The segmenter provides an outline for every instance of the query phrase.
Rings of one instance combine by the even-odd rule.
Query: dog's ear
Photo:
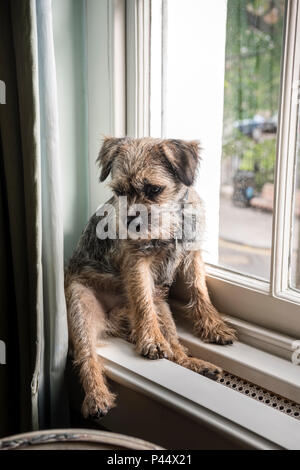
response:
[[[196,171],[200,160],[200,145],[198,141],[186,141],[178,139],[165,139],[162,144],[164,152],[168,165],[172,172],[184,185],[189,186],[193,184],[196,175]]]
[[[100,180],[102,182],[107,178],[112,168],[112,164],[114,159],[118,152],[119,147],[121,143],[124,139],[123,138],[105,137],[97,159],[96,161],[101,169]]]

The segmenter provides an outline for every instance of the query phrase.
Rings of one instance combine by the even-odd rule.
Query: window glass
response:
[[[283,25],[284,15],[284,1],[263,0],[259,1],[239,0],[227,0],[227,11],[223,132],[220,207],[219,263],[241,272],[268,279],[270,272],[270,259],[272,235],[272,216],[274,192],[274,172],[276,153],[276,144]]]
[[[299,221],[300,215],[300,115],[299,111],[300,95],[299,89],[300,81],[296,85],[298,92],[298,112],[297,135],[297,140],[296,147],[297,157],[296,176],[294,197],[293,210],[293,219],[291,247],[290,262],[291,260],[291,275],[290,286],[294,289],[300,290],[300,225]]]
[[[152,4],[151,94],[150,107],[151,135],[156,136],[201,140],[202,156],[201,168],[195,186],[205,203],[207,228],[204,243],[205,261],[258,278],[269,279],[270,269],[275,158],[282,44],[285,0],[212,0],[208,2],[196,0],[164,0],[158,3],[154,0]]]

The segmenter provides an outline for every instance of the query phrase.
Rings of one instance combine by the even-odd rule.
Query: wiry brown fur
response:
[[[200,251],[188,251],[183,243],[175,243],[174,234],[178,221],[174,215],[167,239],[152,240],[148,237],[141,240],[98,240],[95,229],[100,218],[95,214],[91,218],[82,235],[66,272],[66,292],[70,345],[75,364],[78,368],[85,395],[82,411],[85,417],[101,418],[115,404],[115,398],[106,385],[103,366],[96,353],[96,343],[106,335],[120,336],[134,343],[137,351],[142,355],[151,359],[167,358],[202,375],[215,379],[221,374],[221,368],[197,358],[189,357],[184,347],[180,344],[171,312],[167,300],[168,290],[178,273],[182,275],[189,289],[190,295],[189,310],[196,334],[206,341],[229,345],[235,337],[234,331],[226,325],[210,301],[205,280],[205,270]],[[106,138],[98,158],[101,171],[100,181],[104,181],[111,172],[111,187],[115,194],[109,202],[117,208],[118,194],[127,195],[129,205],[141,202],[149,208],[152,204],[181,203],[188,193],[188,201],[192,204],[201,202],[192,187],[199,159],[199,143],[178,140]],[[147,183],[163,187],[160,194],[152,198],[147,196],[145,189]]]

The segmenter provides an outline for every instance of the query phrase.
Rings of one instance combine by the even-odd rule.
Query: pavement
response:
[[[220,228],[219,251],[219,264],[232,270],[264,279],[268,280],[270,276],[270,268],[272,233],[272,212],[265,212],[251,208],[240,208],[233,205],[231,198],[226,195],[221,197],[220,204]]]
[[[220,202],[220,237],[225,240],[235,243],[247,245],[258,248],[267,249],[271,249],[272,237],[272,213],[249,207],[243,208],[237,207],[233,205],[231,198],[222,196]]]
[[[242,208],[233,205],[230,194],[222,193],[220,201],[219,264],[234,271],[266,280],[269,280],[270,276],[271,247],[272,241],[272,212],[264,211],[250,207]],[[300,236],[300,221],[298,216],[294,221],[293,229],[295,234],[293,237],[293,246],[291,270],[291,276],[292,284],[294,284],[296,278],[298,241],[298,236]]]

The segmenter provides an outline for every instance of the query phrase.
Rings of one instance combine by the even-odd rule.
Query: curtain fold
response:
[[[64,375],[68,346],[66,307],[64,293],[64,269],[63,236],[62,197],[59,152],[59,131],[57,93],[52,20],[52,0],[37,0],[36,5],[38,44],[39,76],[40,89],[39,94],[41,116],[40,120],[42,180],[42,226],[43,230],[42,247],[44,299],[45,367],[45,382],[48,406],[46,421],[53,427],[64,426],[68,420],[67,400],[64,384]]]
[[[36,31],[35,15],[33,2],[0,0],[0,68],[1,78],[6,84],[6,104],[2,104],[0,108],[1,152],[1,207],[2,205],[1,237],[3,245],[0,268],[1,284],[1,320],[5,330],[4,339],[7,349],[7,364],[1,367],[1,388],[7,392],[1,405],[1,418],[2,431],[16,427],[21,430],[26,430],[31,427],[33,409],[31,405],[31,383],[39,356],[39,339],[37,333],[41,303],[41,257],[40,190],[39,112],[38,103]],[[10,421],[11,407],[19,411],[13,410],[14,422]]]
[[[61,210],[58,151],[58,134],[55,69],[50,0],[0,0],[0,79],[6,83],[6,104],[0,104],[0,339],[6,343],[6,365],[0,365],[0,436],[33,429],[67,425],[67,405],[64,392],[63,378],[67,349],[67,334],[66,311],[63,290],[63,232]]]

